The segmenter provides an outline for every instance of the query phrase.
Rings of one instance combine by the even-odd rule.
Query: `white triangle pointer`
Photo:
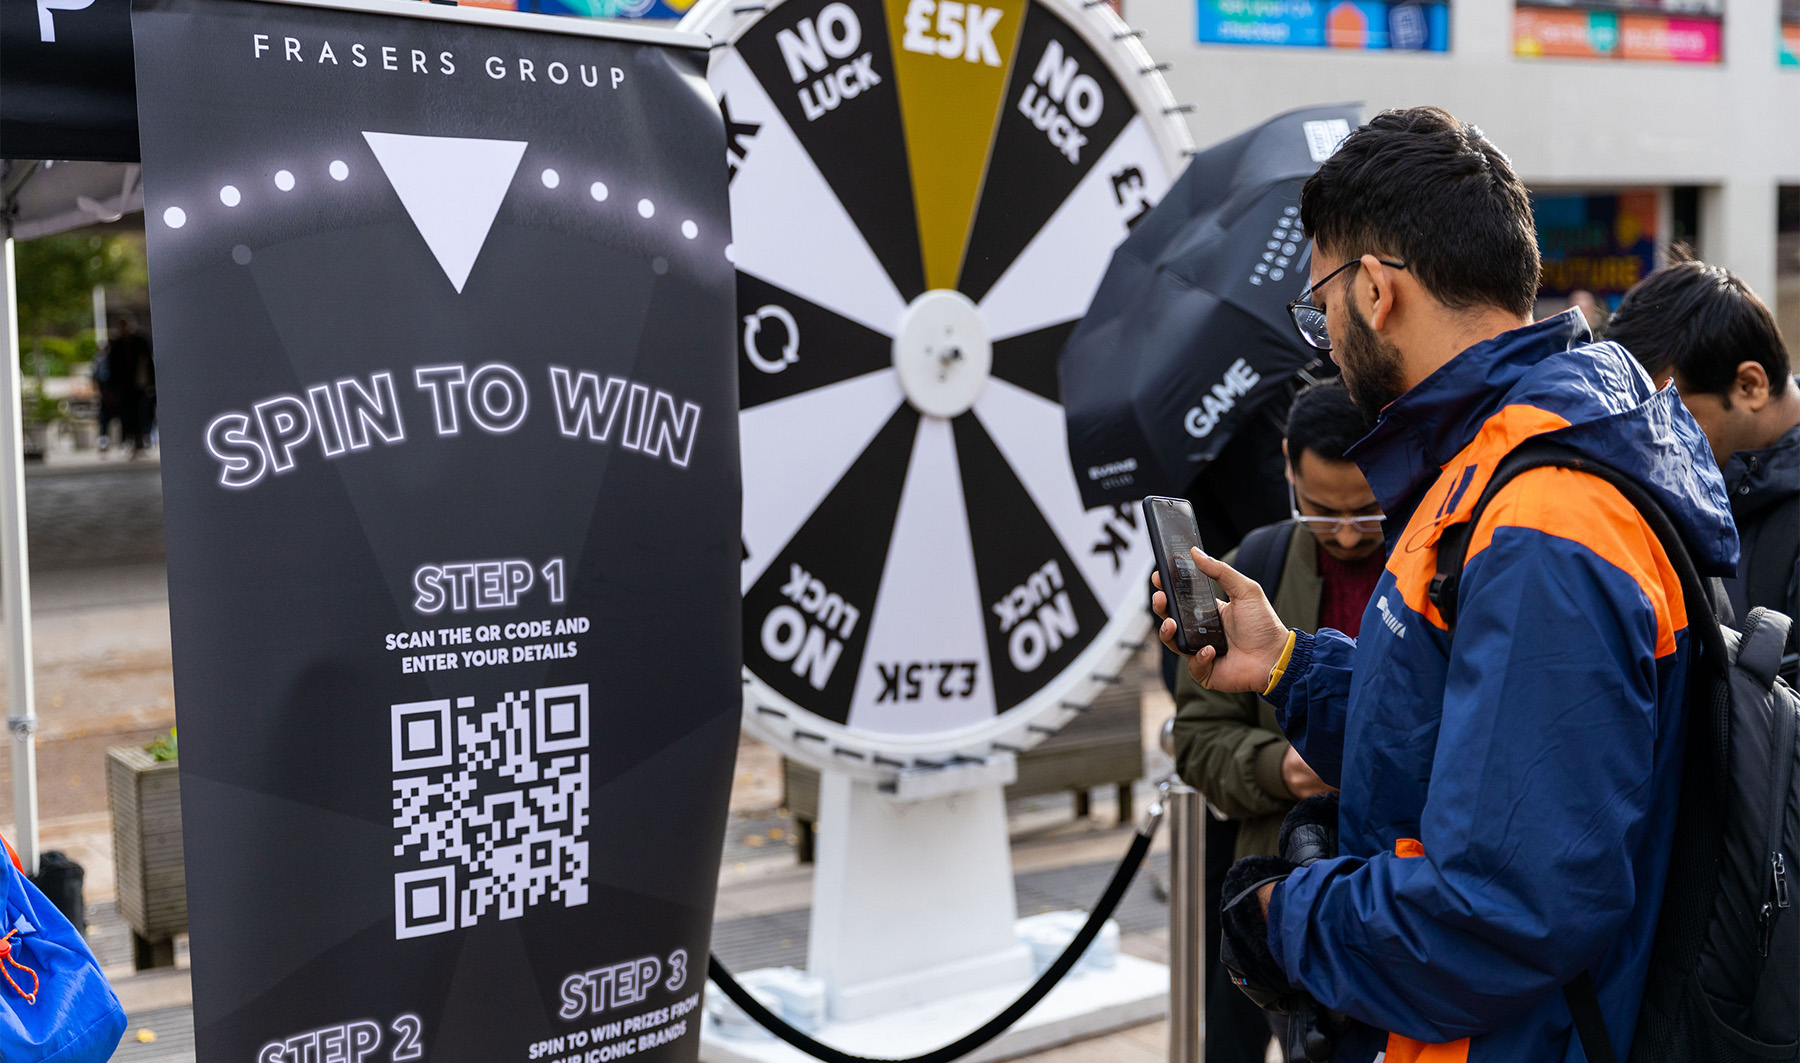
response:
[[[528,142],[416,135],[363,131],[364,138],[415,225],[458,293],[463,289],[522,158]]]

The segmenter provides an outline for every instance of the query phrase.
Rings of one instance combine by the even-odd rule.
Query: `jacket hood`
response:
[[[1645,486],[1665,506],[1702,574],[1733,575],[1740,548],[1724,482],[1703,434],[1671,384],[1658,389],[1634,358],[1617,344],[1593,341],[1581,312],[1573,309],[1468,347],[1387,407],[1371,432],[1347,453],[1364,471],[1392,524],[1403,523],[1445,465],[1473,440],[1483,423],[1506,406],[1521,405],[1539,408],[1569,423],[1545,436],[1620,471]]]
[[[1767,448],[1734,452],[1728,460],[1723,475],[1733,511],[1740,520],[1752,519],[1800,491],[1800,424],[1784,434],[1775,444]]]

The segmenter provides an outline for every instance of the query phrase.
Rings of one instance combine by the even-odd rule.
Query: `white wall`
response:
[[[1702,256],[1732,269],[1771,299],[1776,289],[1776,185],[1800,182],[1800,73],[1777,65],[1778,0],[1727,0],[1723,64],[1706,67],[1664,63],[1515,58],[1512,52],[1512,0],[1451,0],[1451,52],[1437,55],[1197,44],[1195,0],[1124,0],[1126,19],[1146,31],[1145,43],[1156,59],[1173,64],[1166,74],[1177,99],[1198,108],[1188,119],[1197,144],[1208,145],[1285,110],[1325,102],[1363,100],[1371,112],[1384,108],[1434,103],[1477,125],[1508,155],[1528,185],[1611,188],[1702,185]]]

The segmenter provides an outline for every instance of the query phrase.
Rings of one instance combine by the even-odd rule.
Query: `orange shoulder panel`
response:
[[[1429,601],[1429,588],[1436,571],[1437,543],[1443,528],[1467,520],[1501,460],[1527,438],[1568,426],[1569,422],[1555,413],[1527,405],[1505,406],[1485,422],[1474,439],[1442,468],[1442,472],[1414,512],[1387,564],[1407,607],[1441,630],[1448,629],[1439,612]]]
[[[1658,538],[1638,510],[1611,484],[1585,473],[1555,466],[1526,470],[1501,490],[1469,540],[1467,557],[1470,562],[1491,543],[1496,527],[1529,527],[1582,545],[1633,578],[1653,607],[1657,621],[1656,656],[1661,657],[1676,651],[1675,634],[1686,627],[1686,611],[1679,578]]]
[[[1470,1044],[1468,1039],[1442,1044],[1430,1044],[1404,1037],[1398,1034],[1389,1034],[1385,1057],[1386,1063],[1466,1063]]]

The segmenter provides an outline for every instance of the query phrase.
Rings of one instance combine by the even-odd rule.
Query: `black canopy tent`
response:
[[[0,0],[0,158],[138,162],[137,119],[129,0]]]

